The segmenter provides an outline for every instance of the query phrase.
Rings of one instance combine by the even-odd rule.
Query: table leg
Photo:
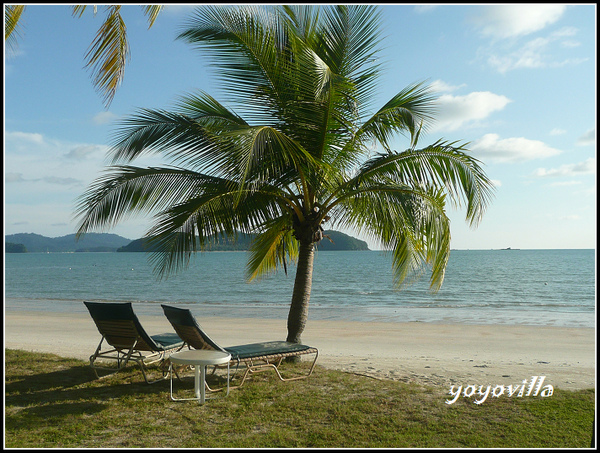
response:
[[[200,393],[200,403],[204,403],[205,402],[206,394],[206,387],[205,383],[206,377],[206,365],[202,365],[201,368],[201,381],[200,386],[201,384]]]
[[[200,382],[200,367],[202,367],[198,364],[197,363],[194,367],[194,374],[195,372],[194,381],[195,385],[194,386],[194,391],[196,399],[201,399]],[[204,401],[199,401],[202,402]]]
[[[173,394],[173,374],[174,370],[172,361],[169,365],[170,387],[171,399],[174,401],[196,400],[200,403],[205,403],[206,399],[206,365],[194,364],[194,393],[195,398],[175,398]],[[225,396],[229,396],[230,386],[230,367],[228,362],[227,367],[227,391]]]

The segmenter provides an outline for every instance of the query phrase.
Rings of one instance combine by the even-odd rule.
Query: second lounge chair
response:
[[[222,351],[230,353],[232,357],[230,365],[235,366],[243,365],[246,369],[237,388],[242,386],[249,374],[267,370],[272,368],[282,381],[301,379],[309,377],[313,372],[318,355],[318,349],[307,345],[281,341],[275,341],[247,344],[228,347],[221,347],[204,332],[189,309],[184,309],[167,305],[162,305],[165,315],[179,336],[190,348]],[[316,354],[307,374],[284,378],[279,371],[279,366],[284,358],[303,355]]]

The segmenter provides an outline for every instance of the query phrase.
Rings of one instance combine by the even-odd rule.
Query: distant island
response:
[[[115,234],[99,233],[88,233],[80,240],[76,242],[76,235],[74,234],[54,238],[32,233],[20,233],[5,236],[5,253],[23,253],[30,252],[34,253],[75,252],[115,252],[118,248],[128,244],[131,240]],[[12,244],[9,249],[8,244]]]
[[[343,250],[369,251],[368,244],[364,241],[355,238],[340,232],[330,230],[324,232],[325,238],[317,245],[317,249],[325,251]],[[240,233],[235,241],[231,238],[223,237],[211,240],[205,248],[204,251],[245,251],[249,250],[250,246],[256,235],[252,234],[249,235]],[[146,239],[138,239],[123,247],[117,249],[117,252],[151,252],[156,250],[146,243]]]
[[[75,234],[52,238],[32,233],[21,233],[5,236],[5,253],[54,253],[85,252],[152,252],[144,244],[144,239],[131,240],[114,234],[100,233],[88,233],[79,241],[75,241]],[[325,232],[326,237],[318,245],[318,250],[356,250],[369,251],[368,246],[366,242],[340,232],[330,230]],[[227,237],[212,241],[206,249],[208,251],[247,251],[255,235],[247,235],[239,234],[236,242]]]
[[[27,249],[24,244],[17,244],[9,242],[5,242],[5,252],[8,253],[26,253]]]

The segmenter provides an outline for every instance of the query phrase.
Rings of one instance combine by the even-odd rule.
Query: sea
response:
[[[318,251],[315,258],[309,319],[358,321],[553,326],[594,328],[596,320],[595,303],[596,298],[595,283],[596,265],[595,250],[452,250],[443,286],[437,293],[429,290],[429,275],[426,270],[418,281],[399,289],[394,284],[391,254],[379,251]],[[195,254],[188,268],[165,279],[158,279],[146,253],[39,253],[5,254],[5,311],[21,311],[87,313],[83,301],[132,301],[137,314],[163,316],[160,304],[169,304],[189,309],[200,319],[207,316],[287,319],[294,281],[295,267],[290,265],[287,274],[282,270],[256,281],[248,282],[246,278],[247,252],[207,252]]]

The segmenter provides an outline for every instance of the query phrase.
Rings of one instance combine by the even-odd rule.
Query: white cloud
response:
[[[107,147],[98,145],[79,145],[74,147],[64,154],[67,159],[81,161],[93,156],[103,157],[107,151]]]
[[[74,178],[68,177],[67,178],[54,176],[47,176],[39,178],[33,179],[28,179],[24,178],[22,173],[6,173],[5,176],[5,183],[15,183],[38,182],[44,182],[49,184],[70,186],[75,185],[81,185],[82,182],[79,180]]]
[[[540,141],[527,139],[522,137],[512,138],[500,139],[499,135],[490,133],[485,135],[471,145],[470,149],[484,160],[489,159],[494,162],[503,163],[510,163],[523,162],[531,160],[545,158],[556,155],[561,153],[561,151],[550,147]]]
[[[105,145],[76,143],[67,141],[53,139],[38,133],[30,133],[15,131],[10,131],[5,133],[5,156],[9,156],[17,158],[21,160],[30,159],[46,160],[54,161],[58,157],[66,158],[70,160],[80,160],[93,155],[97,156],[98,163],[102,161],[109,147]]]
[[[539,168],[534,172],[534,176],[539,177],[569,177],[588,174],[595,174],[596,170],[596,159],[592,157],[584,161],[579,163],[562,165],[560,168],[551,169]]]
[[[580,181],[566,181],[562,182],[555,182],[549,185],[552,187],[564,187],[571,186],[580,185],[583,183]]]
[[[506,97],[489,92],[473,92],[464,96],[443,95],[438,98],[438,111],[436,115],[436,122],[431,129],[435,131],[453,131],[463,127],[471,127],[475,125],[480,121],[490,116],[493,112],[501,110],[512,101]]]
[[[22,142],[26,144],[32,144],[41,145],[45,143],[43,135],[38,133],[30,133],[15,131],[6,131],[4,136],[6,141],[18,142]]]
[[[437,5],[432,4],[429,4],[425,5],[418,5],[414,7],[414,11],[419,14],[427,13],[437,8],[439,6]]]
[[[543,5],[533,4],[514,4],[510,5],[491,5],[482,7],[481,14],[474,18],[476,26],[484,36],[500,39],[522,36],[538,31],[559,20],[566,9],[566,5],[547,4]]]
[[[564,130],[559,128],[555,128],[550,131],[550,135],[554,136],[558,135],[562,135],[566,133],[566,130]]]
[[[119,116],[115,114],[107,111],[102,111],[104,112],[100,112],[94,116],[92,120],[95,125],[101,125],[108,124],[112,122]]]
[[[5,170],[5,181],[12,183],[20,182],[21,184],[11,184],[11,188],[5,195],[5,203],[12,203],[24,197],[34,197],[45,198],[58,191],[72,199],[81,191],[81,185],[86,184],[98,176],[104,165],[105,154],[108,147],[104,145],[76,143],[53,139],[38,133],[17,132],[6,133],[4,158]]]
[[[560,19],[566,9],[566,5],[545,4],[541,5],[533,4],[523,4],[521,5],[492,5],[482,7],[480,14],[472,19],[476,28],[483,36],[492,39],[487,47],[481,47],[478,52],[480,58],[499,73],[504,74],[509,71],[526,68],[531,69],[577,65],[590,59],[573,55],[573,49],[581,45],[574,37],[579,31],[573,27],[564,27],[551,33],[523,42],[521,38],[542,30]]]
[[[502,73],[519,68],[539,68],[545,66],[543,52],[549,41],[543,38],[536,38],[515,51],[503,56],[491,55],[488,59],[488,63],[499,72]]]
[[[5,176],[5,182],[8,183],[18,183],[26,181],[23,177],[22,173],[6,173]]]
[[[551,36],[555,38],[561,38],[575,36],[578,32],[577,28],[573,27],[564,27],[554,32],[553,32]],[[576,44],[579,45],[579,43]]]
[[[49,184],[58,185],[70,186],[75,185],[80,185],[83,183],[79,180],[74,178],[67,177],[69,178],[58,177],[54,176],[50,176],[40,179],[44,182]]]
[[[165,4],[163,8],[162,12],[175,15],[187,15],[191,12],[198,7],[198,4]]]
[[[580,42],[572,40],[566,40],[561,42],[561,46],[565,48],[573,48],[578,47],[582,44]]]
[[[490,66],[502,74],[512,70],[523,68],[535,68],[558,67],[579,64],[588,60],[588,58],[578,58],[569,56],[566,58],[557,57],[556,52],[556,44],[558,41],[559,47],[568,48],[574,47],[574,41],[563,39],[577,33],[577,30],[571,27],[567,27],[552,33],[546,37],[539,37],[528,41],[518,47],[516,43],[511,42],[508,46],[500,48],[493,46],[487,49],[480,49],[480,54],[483,54]]]
[[[433,91],[438,92],[452,92],[466,86],[466,84],[456,85],[451,85],[439,79],[431,83],[430,85]]]
[[[578,146],[586,146],[595,145],[596,143],[596,129],[594,128],[589,130],[584,134],[580,137],[578,138],[577,143]]]

